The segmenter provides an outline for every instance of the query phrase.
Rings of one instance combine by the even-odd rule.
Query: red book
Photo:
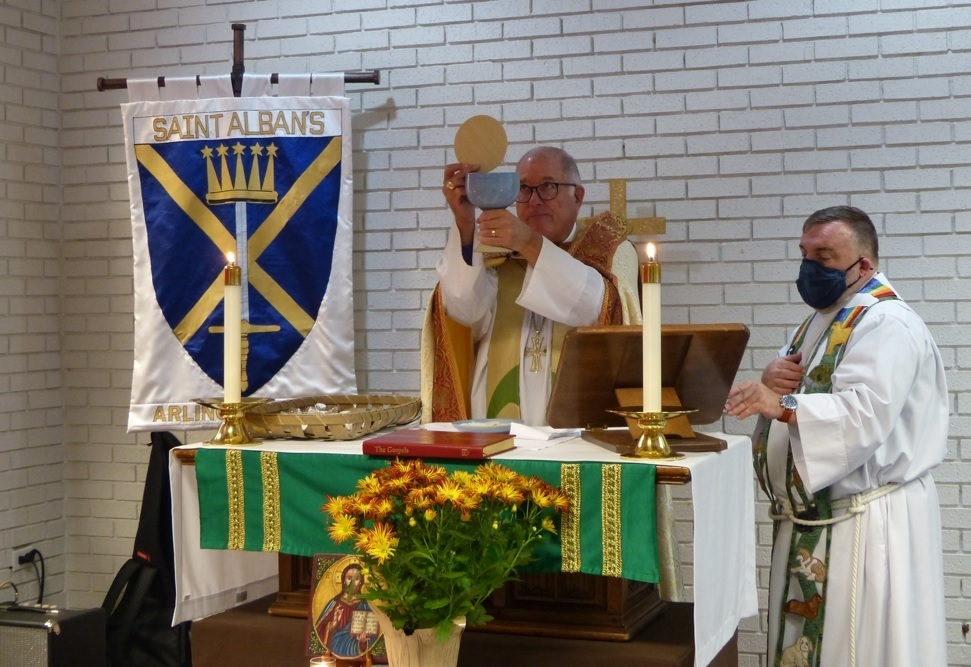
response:
[[[436,431],[414,428],[397,430],[383,435],[368,439],[363,442],[363,453],[370,456],[415,458],[483,459],[514,448],[514,437],[507,433],[492,434],[488,433]]]

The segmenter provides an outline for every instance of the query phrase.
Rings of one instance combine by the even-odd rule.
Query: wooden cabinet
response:
[[[663,611],[664,607],[654,584],[594,575],[558,573],[526,573],[521,581],[511,582],[495,592],[486,607],[495,620],[479,630],[489,633],[621,641],[629,640]],[[280,554],[279,591],[269,610],[274,615],[304,618],[308,615],[313,558]]]

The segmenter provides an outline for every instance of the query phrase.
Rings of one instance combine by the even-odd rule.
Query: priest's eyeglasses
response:
[[[530,200],[534,190],[540,199],[540,200],[547,201],[554,199],[558,194],[558,190],[559,186],[573,186],[577,184],[571,183],[544,182],[536,186],[529,186],[521,183],[515,202],[525,203]]]

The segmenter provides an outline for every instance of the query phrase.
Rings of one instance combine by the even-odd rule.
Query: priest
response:
[[[440,281],[431,301],[422,342],[423,421],[453,421],[466,418],[514,418],[536,426],[545,425],[547,405],[563,335],[573,326],[640,323],[637,290],[638,257],[622,225],[607,212],[581,228],[577,219],[585,195],[575,160],[564,150],[547,146],[531,149],[516,165],[520,181],[515,214],[507,210],[482,211],[477,220],[475,208],[466,197],[466,175],[479,169],[476,165],[457,163],[445,167],[442,190],[455,220],[437,269]],[[472,251],[476,242],[510,249],[508,254],[487,256]]]
[[[734,386],[725,405],[727,414],[740,418],[760,414],[755,436],[754,457],[757,476],[772,505],[771,515],[775,522],[769,597],[769,664],[845,665],[946,665],[941,523],[938,496],[931,472],[945,457],[948,431],[948,399],[942,358],[924,322],[899,296],[878,267],[878,240],[870,218],[857,208],[839,206],[818,211],[805,220],[799,245],[803,258],[796,284],[801,297],[813,310],[758,380]]]

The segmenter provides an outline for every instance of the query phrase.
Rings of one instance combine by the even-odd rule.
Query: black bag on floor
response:
[[[170,432],[151,433],[151,451],[133,555],[118,572],[107,593],[102,606],[107,611],[107,664],[111,667],[191,667],[191,654],[189,638],[190,621],[171,627],[176,595],[174,577],[171,504],[168,467],[169,450],[181,443]]]

